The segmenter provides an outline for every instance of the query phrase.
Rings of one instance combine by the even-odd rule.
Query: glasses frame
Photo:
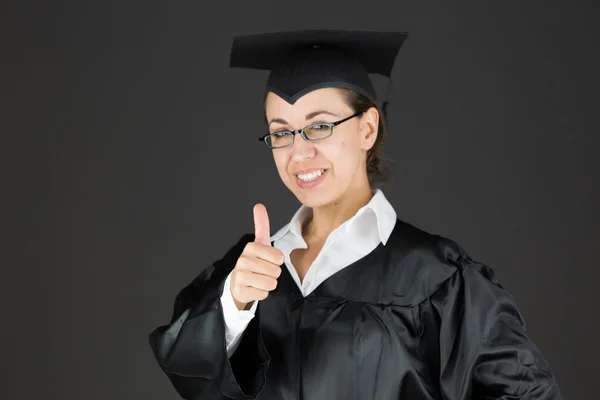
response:
[[[268,133],[258,138],[259,141],[264,142],[269,148],[274,149],[278,149],[288,147],[294,144],[296,134],[300,134],[305,141],[310,142],[315,142],[323,140],[328,138],[332,136],[333,132],[333,128],[351,119],[364,113],[365,112],[358,112],[354,114],[341,120],[334,122],[325,122],[315,123],[308,126],[302,129],[296,130],[273,132],[275,133]],[[292,137],[291,143],[287,145],[278,147],[273,147],[268,144],[266,140],[268,137],[276,134],[280,135],[283,134],[290,134]],[[316,139],[310,139],[305,135],[305,131],[312,128],[317,126],[328,126],[330,130],[330,134],[322,138]]]

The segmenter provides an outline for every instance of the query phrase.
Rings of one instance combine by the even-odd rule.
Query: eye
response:
[[[311,128],[315,130],[329,130],[330,128],[331,127],[327,124],[320,124],[319,123],[312,125],[312,127]]]
[[[284,136],[290,133],[287,131],[280,131],[278,132],[271,133],[271,137],[272,136],[279,138]]]

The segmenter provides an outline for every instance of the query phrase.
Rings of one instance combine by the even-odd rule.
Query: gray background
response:
[[[598,377],[598,246],[600,238],[598,135],[598,31],[592,6],[571,2],[527,1],[399,2],[374,1],[113,2],[41,2],[3,8],[1,93],[2,238],[0,399],[177,399],[175,392],[156,364],[147,345],[148,332],[169,320],[174,295],[206,265],[222,255],[244,232],[252,232],[252,205],[260,201],[269,209],[273,232],[286,222],[299,205],[278,179],[270,152],[255,140],[264,130],[261,97],[266,74],[226,68],[233,35],[296,29],[406,30],[412,33],[395,65],[387,157],[393,158],[394,180],[382,189],[402,219],[460,242],[473,257],[494,267],[501,282],[517,299],[531,335],[553,367],[566,399],[595,399]]]

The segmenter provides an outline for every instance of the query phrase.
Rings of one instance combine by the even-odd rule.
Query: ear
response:
[[[367,151],[373,147],[376,141],[378,133],[379,121],[379,113],[375,107],[372,107],[363,113],[361,120],[361,133],[362,149]]]

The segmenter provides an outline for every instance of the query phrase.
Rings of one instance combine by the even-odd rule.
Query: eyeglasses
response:
[[[330,137],[333,133],[333,128],[363,113],[359,112],[337,122],[327,123],[317,123],[304,128],[305,129],[290,131],[281,131],[273,133],[269,133],[263,136],[259,137],[259,141],[264,141],[269,148],[281,148],[293,145],[295,134],[300,134],[306,141],[311,142],[319,141]]]

